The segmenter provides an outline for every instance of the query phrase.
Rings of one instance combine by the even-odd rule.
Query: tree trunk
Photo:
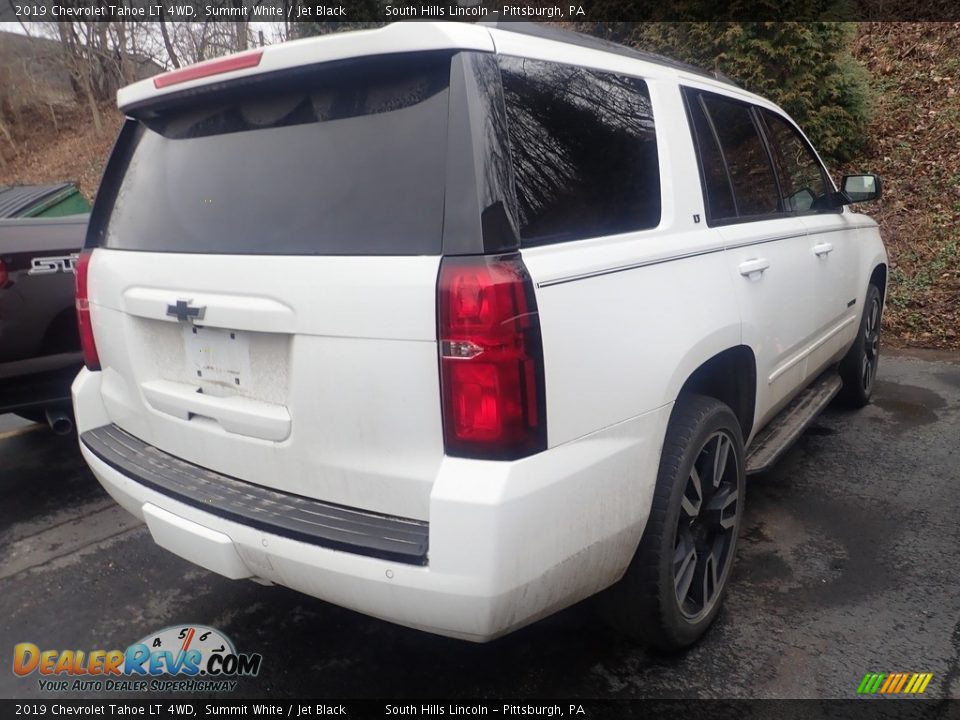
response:
[[[89,77],[84,77],[83,87],[88,103],[89,108],[91,112],[96,134],[100,136],[103,132],[103,127],[97,103]]]
[[[181,65],[173,48],[164,19],[165,15],[162,3],[160,6],[160,28],[162,37],[169,57],[172,64],[175,69],[179,69]]]
[[[120,82],[121,87],[129,84],[135,80],[130,69],[130,59],[127,47],[126,21],[120,21],[116,23],[117,33],[117,39],[119,58]]]
[[[6,139],[12,148],[16,156],[19,157],[20,155],[19,150],[10,133],[6,126],[5,122],[0,117],[0,131]],[[2,159],[2,152],[0,152],[0,159]]]
[[[205,19],[202,26],[199,42],[197,42],[195,36],[194,38],[196,61],[199,62],[206,59],[206,50],[208,38],[207,33],[209,20]]]
[[[235,43],[235,51],[243,51],[248,49],[248,45],[247,22],[241,20],[233,24],[232,27],[234,31]],[[242,0],[234,0],[233,5],[236,7],[243,7],[243,3]]]

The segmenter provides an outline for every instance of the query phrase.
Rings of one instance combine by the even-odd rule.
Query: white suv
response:
[[[692,67],[582,36],[537,26],[412,23],[267,47],[163,74],[121,90],[118,104],[128,117],[105,173],[77,274],[79,315],[87,366],[73,386],[81,449],[96,476],[120,504],[145,521],[158,545],[224,576],[279,584],[395,623],[472,641],[487,641],[601,591],[614,622],[665,649],[687,646],[703,633],[718,611],[735,552],[747,473],[767,467],[839,389],[855,405],[869,401],[878,362],[878,328],[886,282],[886,256],[874,221],[845,207],[880,195],[876,176],[850,176],[838,192],[806,138],[777,106]]]

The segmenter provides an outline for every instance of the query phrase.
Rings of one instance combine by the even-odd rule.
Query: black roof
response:
[[[478,24],[498,29],[565,43],[627,57],[695,74],[736,87],[734,83],[720,72],[710,72],[696,66],[654,53],[633,48],[604,39],[569,30],[557,28],[546,24],[527,22],[497,20],[484,22]]]
[[[70,182],[49,185],[24,185],[4,187],[0,187],[0,218],[16,217],[22,215],[46,199],[72,186]]]

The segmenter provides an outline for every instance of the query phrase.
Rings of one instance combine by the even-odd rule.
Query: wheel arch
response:
[[[733,411],[739,422],[744,443],[749,440],[752,430],[755,417],[757,386],[756,358],[752,349],[745,345],[737,345],[721,351],[700,364],[688,377],[681,387],[677,398],[690,394],[698,394],[711,397],[729,406]]]
[[[886,263],[881,262],[874,267],[871,273],[869,284],[875,285],[880,290],[881,303],[885,303],[888,278],[887,267]]]

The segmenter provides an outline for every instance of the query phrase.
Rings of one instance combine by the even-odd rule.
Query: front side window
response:
[[[704,94],[700,96],[703,107],[710,118],[722,151],[734,196],[738,217],[743,218],[774,215],[780,211],[777,185],[767,151],[753,118],[749,105],[717,96]],[[713,216],[712,220],[726,219]]]
[[[720,220],[737,217],[737,210],[729,177],[723,155],[717,142],[716,135],[702,104],[697,97],[688,100],[687,107],[698,150],[698,156],[706,198],[708,217],[712,220]]]
[[[500,56],[500,63],[522,242],[526,245],[582,239],[654,228],[659,224],[661,211],[659,167],[654,122],[646,83],[640,79],[576,66],[520,58]]]
[[[784,119],[778,115],[763,109],[761,113],[774,162],[778,175],[784,209],[789,212],[802,213],[821,209],[825,204],[828,197],[829,186],[821,165],[809,147],[796,130]]]

